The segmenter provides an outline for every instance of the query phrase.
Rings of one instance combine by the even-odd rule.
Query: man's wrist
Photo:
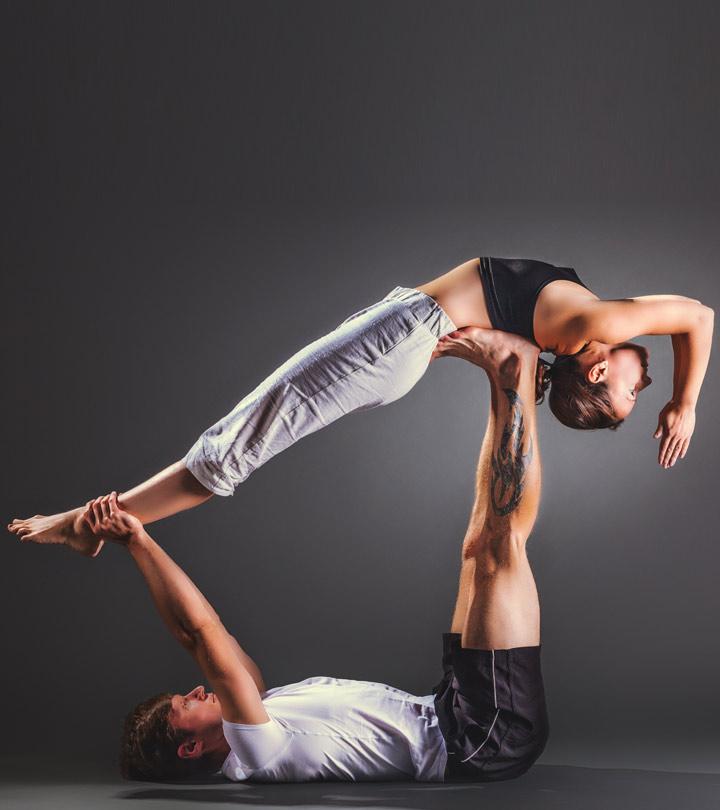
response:
[[[128,539],[127,543],[127,547],[130,552],[140,550],[147,547],[152,540],[145,530],[141,529],[131,534]]]

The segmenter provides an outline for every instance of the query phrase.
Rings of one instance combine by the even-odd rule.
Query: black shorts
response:
[[[445,780],[461,779],[479,781],[492,781],[514,778],[527,771],[544,750],[549,731],[540,661],[540,646],[495,650],[482,650],[461,648],[461,634],[443,633],[443,679],[433,690],[439,725],[445,739],[448,755]]]

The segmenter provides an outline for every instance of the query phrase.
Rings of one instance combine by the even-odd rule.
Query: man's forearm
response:
[[[218,615],[189,577],[155,541],[145,531],[130,539],[128,549],[147,584],[158,611],[171,633],[185,646],[191,646],[198,632],[209,624],[217,623],[222,626]]]

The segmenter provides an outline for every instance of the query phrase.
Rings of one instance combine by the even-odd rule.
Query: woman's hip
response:
[[[432,298],[416,290],[397,287],[381,300],[355,313],[326,335],[314,341],[287,360],[235,406],[233,410],[205,431],[191,449],[186,462],[205,486],[219,494],[227,494],[254,469],[301,438],[326,426],[348,413],[387,404],[405,395],[425,373],[438,339],[454,329],[454,324]],[[212,475],[203,473],[199,468],[212,470]]]

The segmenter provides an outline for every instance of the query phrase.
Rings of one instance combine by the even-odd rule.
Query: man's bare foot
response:
[[[510,366],[516,367],[530,365],[534,371],[540,352],[538,347],[526,339],[518,335],[497,330],[472,326],[468,326],[450,333],[439,340],[431,358],[451,356],[467,360],[481,367],[491,374],[495,375],[500,374]]]
[[[84,507],[49,516],[38,515],[25,519],[14,519],[12,523],[8,524],[8,530],[13,533],[23,542],[31,542],[41,544],[57,544],[64,545],[85,556],[92,557],[97,556],[105,542],[95,536],[82,518]]]

